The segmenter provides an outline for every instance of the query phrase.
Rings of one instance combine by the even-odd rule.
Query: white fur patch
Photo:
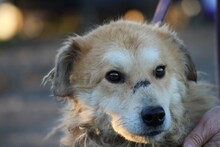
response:
[[[126,71],[124,72],[129,72],[129,67],[132,66],[134,59],[132,55],[130,54],[128,50],[124,49],[118,49],[116,50],[110,50],[109,52],[105,53],[103,58],[104,60],[104,61],[108,62],[114,66],[116,68],[122,69]]]
[[[147,47],[145,48],[141,48],[138,53],[137,57],[139,61],[140,64],[144,66],[148,65],[150,66],[154,66],[154,64],[160,61],[159,54],[159,50],[153,47]]]

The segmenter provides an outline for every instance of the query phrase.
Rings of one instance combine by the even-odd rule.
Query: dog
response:
[[[55,130],[61,129],[65,134],[61,140],[61,145],[69,147],[80,147],[84,146],[93,147],[131,147],[135,146],[164,147],[171,147],[180,146],[186,136],[198,122],[204,113],[214,106],[220,103],[213,93],[213,86],[205,81],[197,80],[197,72],[190,56],[182,41],[177,36],[166,24],[149,24],[123,20],[116,20],[100,26],[84,35],[70,37],[59,51],[55,63],[55,67],[44,77],[44,83],[51,81],[53,94],[66,100],[66,105],[63,111],[63,116],[60,124]]]

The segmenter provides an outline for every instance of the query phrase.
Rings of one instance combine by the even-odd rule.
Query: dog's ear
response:
[[[185,65],[185,73],[187,80],[197,82],[197,75],[196,68],[193,62],[189,52],[186,48],[184,44],[183,44],[181,40],[180,40],[175,36],[174,35],[172,40],[176,43],[177,43],[178,47],[183,54],[184,55]]]
[[[161,23],[157,23],[159,24],[154,24],[155,27],[159,27],[160,31],[163,33],[168,34],[168,38],[172,40],[170,41],[178,46],[177,47],[184,56],[185,72],[185,73],[187,80],[197,82],[197,74],[195,66],[192,60],[188,50],[186,48],[182,41],[178,38],[176,33],[174,31],[170,30],[169,26],[165,24]]]
[[[45,84],[49,81],[52,81],[52,89],[54,96],[63,97],[69,96],[73,91],[73,89],[70,83],[69,77],[73,67],[73,64],[77,57],[80,51],[80,49],[79,45],[75,39],[70,39],[72,40],[68,40],[67,43],[65,43],[64,47],[60,49],[58,53],[56,58],[55,67],[45,76],[43,80],[43,84]]]
[[[185,66],[185,73],[188,80],[191,81],[197,82],[197,74],[195,66],[187,49],[183,46],[180,47],[181,51],[185,54],[184,55],[186,61]]]

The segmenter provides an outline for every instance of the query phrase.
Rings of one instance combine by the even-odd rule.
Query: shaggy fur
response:
[[[134,22],[119,20],[99,27],[88,33],[83,36],[70,37],[57,56],[55,66],[49,74],[44,78],[44,82],[52,81],[52,89],[55,96],[65,98],[67,102],[66,106],[63,110],[63,115],[60,126],[56,129],[62,129],[65,133],[64,137],[60,140],[63,146],[74,147],[88,146],[89,147],[133,147],[137,146],[156,147],[180,146],[186,136],[196,124],[204,113],[214,106],[220,104],[212,92],[212,86],[205,82],[201,81],[197,81],[197,76],[195,68],[189,54],[180,40],[173,31],[170,31],[166,25],[154,25],[142,24]],[[163,124],[158,127],[151,127],[146,125],[141,119],[140,114],[143,109],[150,106],[159,106],[165,110],[165,119]],[[114,83],[110,82],[105,78],[107,73],[112,70],[121,72],[124,79],[119,83]],[[165,65],[166,74],[162,79],[155,77],[155,68],[160,65]],[[161,133],[153,135],[148,135],[156,131]]]

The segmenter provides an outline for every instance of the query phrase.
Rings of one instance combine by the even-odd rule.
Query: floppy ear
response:
[[[71,71],[72,71],[74,60],[76,60],[78,53],[79,55],[80,49],[80,48],[77,42],[73,39],[71,40],[69,40],[64,47],[60,49],[58,54],[56,58],[55,67],[45,76],[43,80],[43,84],[47,83],[48,81],[52,81],[52,89],[54,96],[62,97],[69,96],[73,91],[73,89],[70,83],[69,79]]]
[[[198,82],[197,81],[197,74],[195,66],[193,62],[189,53],[189,52],[184,45],[181,40],[179,40],[174,34],[173,38],[173,42],[174,40],[175,44],[176,42],[181,52],[183,53],[185,62],[185,72],[186,78],[190,81]]]
[[[185,67],[185,73],[188,80],[191,81],[197,82],[197,74],[195,66],[187,49],[182,45],[180,48],[181,50],[184,54],[185,60],[186,60]]]
[[[181,40],[177,37],[177,35],[174,31],[170,30],[168,25],[162,23],[158,23],[153,25],[156,27],[159,27],[161,32],[167,34],[168,34],[169,39],[171,39],[171,42],[177,45],[177,46],[180,51],[184,56],[185,72],[185,73],[187,80],[197,82],[197,74],[195,66],[188,51]]]

